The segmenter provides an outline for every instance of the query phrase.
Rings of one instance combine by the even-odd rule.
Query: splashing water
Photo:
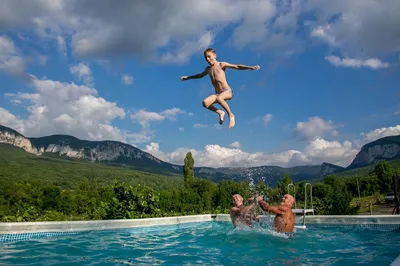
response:
[[[260,222],[256,222],[256,227],[254,227],[250,230],[256,230],[263,232],[267,230],[266,232],[271,232],[276,233],[273,229],[272,227],[273,223],[273,217],[269,213],[265,211],[257,204],[253,210],[254,211],[256,215],[261,215],[260,220]],[[265,201],[269,201],[269,195],[268,191],[260,190],[258,188],[255,183],[255,179],[253,178],[253,174],[260,174],[258,173],[253,173],[252,169],[245,168],[245,172],[246,178],[248,182],[250,191],[252,195],[252,197],[261,196]],[[267,177],[262,176],[261,179],[264,184],[265,184],[265,178]]]
[[[244,236],[251,235],[268,235],[276,237],[283,238],[287,239],[291,237],[292,234],[281,233],[274,230],[273,225],[273,220],[272,220],[270,215],[269,215],[261,217],[260,222],[253,222],[251,227],[244,225],[239,224],[236,228],[232,228],[228,233],[228,235],[246,235]],[[296,229],[294,229],[292,233],[296,233]]]

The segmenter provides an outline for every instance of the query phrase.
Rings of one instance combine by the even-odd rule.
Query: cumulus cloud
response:
[[[338,135],[338,131],[335,128],[339,127],[336,125],[331,121],[326,121],[323,119],[317,116],[313,117],[310,117],[307,122],[297,122],[296,127],[294,130],[293,135],[298,138],[304,140],[309,139],[313,139],[324,136],[328,131],[331,135],[336,136]]]
[[[206,128],[221,129],[222,129],[221,125],[217,124],[203,124],[197,123],[193,125],[193,128],[199,129]]]
[[[193,54],[202,54],[204,50],[211,46],[213,44],[215,36],[212,32],[208,31],[203,34],[197,37],[197,40],[190,40],[183,43],[181,47],[180,47],[174,52],[167,52],[162,55],[159,62],[166,64],[176,63],[180,64],[187,63]]]
[[[349,58],[348,57],[342,58],[336,56],[330,55],[331,56],[326,56],[325,59],[333,65],[337,67],[347,67],[356,68],[367,67],[375,70],[383,68],[388,68],[389,64],[382,61],[376,58],[371,58],[363,60],[359,59]]]
[[[234,148],[240,148],[241,146],[239,142],[237,141],[234,142],[229,145],[229,147]]]
[[[70,68],[70,72],[75,75],[78,79],[79,81],[83,81],[85,84],[90,86],[93,85],[93,77],[92,72],[90,68],[87,64],[83,63],[79,63],[79,64],[71,66]]]
[[[192,115],[192,114],[178,108],[174,107],[174,108],[164,110],[164,111],[158,113],[156,112],[147,111],[146,109],[143,109],[135,111],[130,115],[131,119],[137,121],[144,129],[149,128],[151,123],[156,121],[160,121],[167,120],[175,121],[178,114],[181,114]]]
[[[332,2],[320,1],[316,0],[306,2],[304,10],[315,14],[316,19],[310,35],[327,43],[330,47],[340,50],[341,53],[352,58],[374,58],[380,55],[388,55],[392,53],[396,53],[400,51],[400,18],[397,11],[400,7],[400,2],[396,0],[387,0],[384,4],[379,1],[370,0],[360,1],[349,1],[341,0]]]
[[[100,140],[109,139],[113,140],[126,141],[126,135],[119,129],[111,125],[111,122],[118,118],[124,119],[125,115],[125,111],[114,103],[97,96],[97,91],[94,89],[85,85],[77,85],[73,83],[68,83],[45,79],[35,79],[32,80],[33,93],[7,93],[6,96],[12,100],[18,100],[22,106],[27,106],[27,111],[30,113],[26,119],[14,119],[17,124],[17,128],[11,118],[2,122],[7,126],[18,129],[23,134],[30,136],[41,136],[59,133],[70,134],[82,139]]]
[[[0,108],[0,125],[4,125],[9,127],[21,133],[23,133],[25,128],[24,127],[24,121],[20,118],[12,114],[7,110],[1,107]]]
[[[126,85],[130,85],[132,84],[134,79],[133,80],[133,76],[127,74],[123,74],[125,75],[122,75],[122,82]]]
[[[266,114],[263,118],[264,124],[268,124],[271,120],[273,116],[274,115],[267,113],[269,114]]]
[[[9,38],[5,36],[0,36],[0,71],[8,73],[15,75],[19,75],[23,73],[24,73],[25,66],[25,62],[23,57],[21,53],[15,46],[13,41]]]
[[[400,135],[400,125],[395,125],[397,126],[386,127],[375,129],[370,131],[366,133],[361,133],[361,139],[358,139],[356,142],[359,148],[366,144],[370,142],[372,142],[378,139],[389,136],[395,136]]]
[[[340,51],[343,55],[362,60],[400,52],[400,18],[398,14],[400,2],[396,0],[386,0],[384,4],[374,0],[356,1],[337,0],[331,3],[323,0],[284,0],[280,1],[268,0],[250,0],[246,1],[226,0],[217,2],[210,0],[197,1],[193,0],[149,1],[141,0],[133,1],[120,1],[110,9],[113,4],[112,0],[97,1],[95,5],[90,0],[72,1],[31,0],[21,5],[18,1],[4,0],[0,5],[0,30],[26,29],[31,30],[43,39],[55,38],[61,47],[68,44],[74,55],[83,58],[103,59],[110,57],[131,55],[144,59],[156,60],[165,63],[184,63],[192,56],[213,43],[221,32],[228,29],[231,34],[226,40],[228,44],[240,49],[247,47],[254,49],[267,51],[275,55],[277,50],[284,50],[285,55],[301,51],[306,39],[317,39]],[[313,19],[303,22],[304,17],[311,18],[310,13]]]
[[[203,150],[191,149],[187,147],[182,147],[168,153],[161,151],[159,143],[153,143],[145,147],[145,150],[157,157],[169,162],[181,165],[187,152],[191,151],[194,157],[196,166],[221,167],[244,167],[268,165],[273,165],[285,167],[295,166],[307,164],[320,164],[324,162],[328,162],[342,166],[348,166],[354,158],[359,150],[349,141],[340,142],[336,141],[327,141],[321,138],[310,141],[302,151],[296,150],[289,150],[277,153],[247,152],[240,149],[240,145],[237,141],[228,146],[230,147],[223,147],[219,145],[206,145]]]

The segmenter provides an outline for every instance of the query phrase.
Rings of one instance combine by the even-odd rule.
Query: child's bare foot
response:
[[[233,115],[229,117],[230,121],[229,124],[229,128],[233,128],[235,125],[235,119],[234,115]]]
[[[224,111],[220,110],[217,111],[217,112],[219,115],[219,124],[223,125],[221,124],[223,124],[223,120],[225,113]]]

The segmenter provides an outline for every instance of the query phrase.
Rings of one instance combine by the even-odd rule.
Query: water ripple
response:
[[[132,229],[127,229],[112,231],[93,231],[86,234],[29,240],[20,242],[0,244],[0,264],[13,265],[95,265],[99,264],[122,265],[291,265],[342,265],[362,263],[370,265],[388,265],[397,257],[400,249],[400,233],[373,232],[365,230],[328,228],[299,230],[292,236],[277,233],[269,228],[257,227],[253,229],[243,228],[233,229],[230,223],[202,223],[191,226],[183,226],[179,229],[136,231]]]

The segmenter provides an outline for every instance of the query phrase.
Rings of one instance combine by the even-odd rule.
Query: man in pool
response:
[[[292,211],[292,207],[294,203],[294,198],[289,194],[285,194],[282,198],[280,205],[273,206],[264,201],[261,196],[256,197],[257,202],[264,211],[268,211],[272,213],[276,214],[274,221],[274,225],[276,232],[289,233],[293,232],[294,226],[294,216]]]
[[[234,115],[231,111],[229,106],[226,101],[231,100],[233,96],[233,92],[231,88],[228,84],[226,79],[225,70],[228,68],[238,70],[259,70],[261,66],[249,66],[238,64],[232,64],[225,62],[218,62],[216,59],[217,56],[215,50],[211,48],[209,48],[204,51],[204,56],[209,65],[205,68],[203,72],[190,76],[182,76],[181,79],[183,81],[191,79],[197,79],[202,78],[208,74],[210,76],[211,82],[215,90],[215,94],[211,95],[204,99],[202,103],[205,108],[218,114],[219,116],[219,124],[222,125],[225,113],[225,112],[215,107],[214,103],[220,104],[225,110],[228,114],[230,122],[229,123],[229,128],[233,128],[235,125],[235,119]]]
[[[243,199],[241,195],[237,194],[236,194],[232,196],[232,198],[233,206],[230,211],[230,216],[234,227],[236,228],[239,224],[246,225],[250,227],[252,227],[252,221],[255,220],[259,221],[259,216],[255,216],[255,213],[253,209],[257,204],[256,205],[255,198],[253,201],[250,205],[246,206],[243,205]]]

